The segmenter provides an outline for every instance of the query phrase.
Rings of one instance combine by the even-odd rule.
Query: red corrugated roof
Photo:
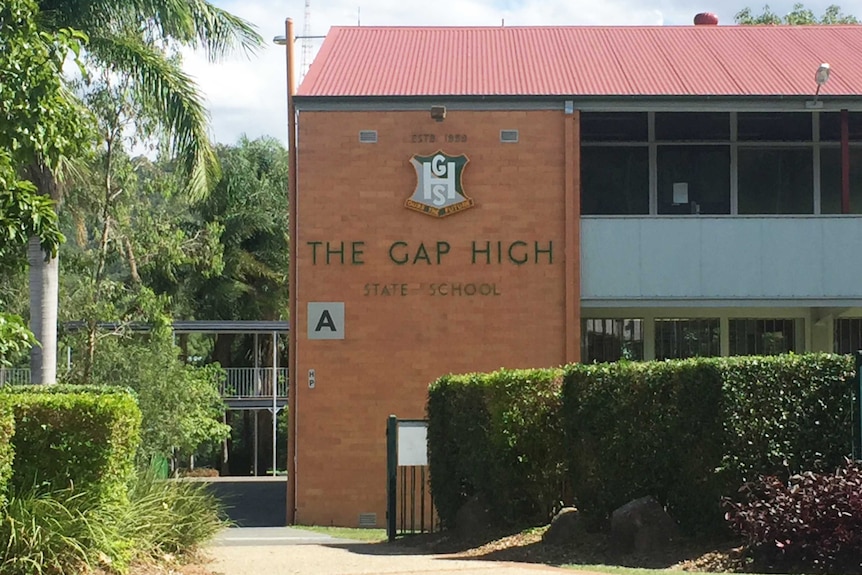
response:
[[[821,62],[829,63],[833,74],[820,93],[825,96],[862,95],[862,26],[687,26],[683,27],[423,27],[332,27],[297,94],[301,96],[524,96],[557,95],[588,96],[758,96],[811,95],[815,89],[814,74]]]

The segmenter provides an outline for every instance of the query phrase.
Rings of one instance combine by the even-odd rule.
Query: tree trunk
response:
[[[33,346],[30,353],[31,381],[38,384],[56,384],[57,358],[57,330],[59,283],[59,271],[58,258],[46,259],[38,238],[30,238],[28,249],[30,316],[30,328],[40,345]],[[52,170],[39,161],[27,167],[27,179],[33,183],[40,194],[49,197],[56,202],[55,209],[58,209],[61,198],[61,189]]]
[[[32,347],[30,357],[31,379],[34,384],[56,384],[57,358],[57,327],[59,274],[58,257],[46,261],[38,238],[31,238],[28,247],[30,302],[30,328],[40,345]]]

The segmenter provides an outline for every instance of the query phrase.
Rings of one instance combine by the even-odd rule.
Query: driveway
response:
[[[208,551],[213,560],[207,567],[216,573],[226,575],[367,575],[373,574],[398,575],[433,573],[451,573],[465,575],[536,575],[553,573],[575,575],[576,571],[543,566],[456,558],[443,555],[419,554],[415,549],[377,543],[351,542],[321,534],[288,527],[272,528],[233,528],[225,530],[212,542]]]

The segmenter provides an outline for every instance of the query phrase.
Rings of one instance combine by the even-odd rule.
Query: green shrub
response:
[[[222,518],[222,506],[219,500],[209,489],[205,482],[195,482],[159,479],[154,470],[140,472],[130,484],[129,493],[130,504],[118,521],[124,537],[134,542],[136,554],[143,557],[160,558],[166,553],[181,554],[191,552],[208,540],[227,524]]]
[[[452,526],[458,509],[472,496],[477,496],[499,520],[508,523],[535,523],[547,520],[560,497],[560,485],[563,480],[563,432],[560,417],[560,370],[501,370],[493,373],[443,376],[430,386],[428,404],[428,444],[432,494],[443,525]]]
[[[99,563],[105,563],[112,556],[104,551],[109,550],[114,539],[111,528],[113,524],[108,514],[101,513],[98,499],[86,490],[69,489],[50,492],[37,492],[34,488],[11,494],[0,528],[0,541],[4,542],[0,547],[0,575],[57,575],[80,572]]]
[[[14,455],[14,451],[12,445],[12,437],[14,433],[14,422],[13,413],[11,407],[0,404],[0,511],[4,506],[6,501],[7,485],[12,473],[12,464]]]
[[[848,381],[856,369],[852,356],[828,354],[808,354],[764,357],[737,357],[722,359],[725,439],[726,445],[721,470],[728,488],[735,490],[742,483],[764,475],[778,475],[785,479],[790,474],[806,471],[834,470],[852,450],[853,391]]]
[[[650,494],[667,506],[670,514],[690,529],[705,529],[704,518],[718,519],[720,487],[713,472],[721,461],[722,449],[720,412],[721,398],[721,378],[718,363],[713,360],[687,360],[683,361],[573,365],[566,367],[563,391],[563,414],[568,438],[567,453],[575,502],[583,513],[597,526],[616,508],[635,498]]]
[[[15,453],[11,486],[21,493],[32,487],[43,493],[71,487],[85,488],[94,492],[99,498],[121,499],[125,497],[126,484],[134,470],[134,456],[139,442],[140,412],[132,395],[120,389],[87,389],[83,392],[80,387],[38,386],[4,388],[0,396],[0,405],[12,406],[16,431],[12,442]]]

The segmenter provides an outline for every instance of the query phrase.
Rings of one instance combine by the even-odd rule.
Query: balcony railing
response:
[[[29,368],[0,368],[0,387],[6,384],[15,385],[23,385],[31,383],[30,370]]]
[[[220,383],[219,389],[223,398],[228,399],[272,397],[272,391],[273,369],[265,367],[257,368],[249,368],[225,368],[226,376]],[[0,386],[7,384],[12,385],[31,384],[30,368],[0,368]],[[282,398],[286,398],[288,394],[287,379],[287,368],[276,368],[277,383],[276,396]]]
[[[223,398],[249,398],[272,397],[273,368],[269,367],[251,368],[248,368],[225,368],[226,376],[220,387],[220,391]],[[287,397],[287,368],[276,368],[277,382],[276,397]]]

